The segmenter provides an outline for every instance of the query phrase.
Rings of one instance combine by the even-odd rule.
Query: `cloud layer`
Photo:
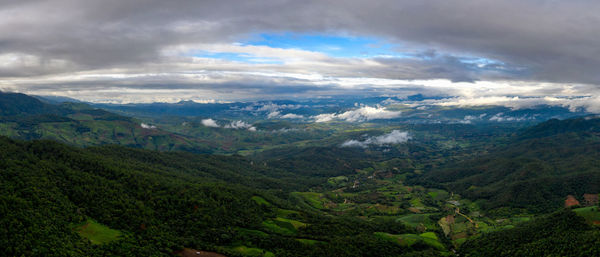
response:
[[[258,129],[252,125],[246,122],[239,120],[235,121],[231,121],[231,122],[222,126],[217,123],[216,121],[210,118],[208,119],[204,119],[200,121],[202,125],[207,127],[220,128],[220,127],[228,129],[243,129],[251,131],[255,131]]]
[[[340,147],[358,147],[365,148],[371,145],[376,145],[378,146],[395,144],[404,143],[411,139],[411,138],[408,132],[402,132],[398,130],[394,130],[389,133],[379,136],[374,137],[370,137],[365,140],[361,141],[357,140],[349,140],[344,142]]]
[[[287,98],[350,94],[355,95],[406,94],[414,92],[435,93],[467,99],[492,96],[590,96],[586,105],[593,106],[598,100],[600,53],[600,2],[580,0],[568,1],[527,0],[523,1],[468,0],[456,2],[437,0],[426,1],[384,0],[374,3],[356,0],[340,1],[300,1],[282,0],[248,1],[178,1],[140,0],[74,1],[68,0],[38,1],[0,2],[0,90],[39,94],[68,96],[90,101],[107,102],[132,102],[177,101],[184,99],[211,101],[246,99]],[[300,34],[335,35],[348,38],[376,38],[381,44],[366,45],[359,51],[373,53],[365,56],[341,56],[326,51],[252,43],[253,39],[264,34]],[[432,87],[435,81],[447,81],[447,86]],[[479,83],[477,91],[465,81]]]
[[[210,119],[205,119],[201,120],[201,124],[204,126],[209,127],[216,127],[214,128],[220,127],[216,122],[215,120],[208,118]]]
[[[397,118],[401,116],[401,111],[392,111],[388,110],[384,107],[377,106],[377,107],[364,106],[353,110],[346,111],[341,113],[329,113],[321,114],[311,117],[317,122],[326,122],[334,120],[339,120],[351,122],[359,122],[371,120],[382,119],[392,119]]]

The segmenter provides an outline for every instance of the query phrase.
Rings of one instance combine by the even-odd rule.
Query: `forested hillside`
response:
[[[216,251],[231,256],[248,255],[247,251],[269,253],[278,256],[396,256],[422,251],[419,255],[437,253],[427,244],[402,245],[382,238],[375,233],[409,233],[414,231],[392,220],[366,220],[350,217],[337,217],[300,209],[287,200],[285,191],[304,187],[304,180],[290,180],[285,173],[275,173],[271,170],[253,166],[249,161],[239,157],[225,157],[161,153],[114,146],[80,149],[49,141],[22,142],[2,137],[0,141],[0,236],[3,255],[84,256],[150,256],[169,255],[184,247]]]
[[[533,257],[538,256],[600,256],[600,230],[585,223],[585,219],[577,215],[572,210],[564,210],[559,212],[546,216],[537,219],[514,228],[493,233],[485,234],[478,238],[470,240],[463,244],[459,250],[460,256],[529,256]]]
[[[66,102],[59,104],[45,103],[34,97],[16,93],[0,93],[0,135],[8,136],[14,138],[27,140],[40,139],[49,139],[77,146],[89,146],[109,144],[116,144],[138,148],[167,151],[179,150],[193,152],[210,152],[208,144],[205,140],[201,140],[162,130],[150,124],[145,124],[137,119],[116,114],[81,103],[72,103]]]
[[[551,120],[524,130],[514,136],[511,142],[506,146],[497,148],[484,155],[465,161],[448,165],[443,168],[431,171],[424,176],[414,179],[415,183],[446,187],[471,199],[480,199],[483,206],[489,209],[509,207],[541,212],[551,211],[562,206],[567,195],[574,195],[580,198],[584,193],[595,194],[600,193],[600,118],[578,118],[560,121]]]

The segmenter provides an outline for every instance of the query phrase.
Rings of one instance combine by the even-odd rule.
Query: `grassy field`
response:
[[[596,225],[600,225],[600,208],[597,206],[592,206],[590,207],[586,207],[574,209],[575,212],[580,216],[584,218],[590,224]]]
[[[112,229],[106,226],[96,222],[94,220],[88,219],[83,225],[77,226],[74,230],[81,236],[88,239],[93,244],[101,244],[108,243],[112,241],[118,240],[122,233],[121,231]]]
[[[312,192],[296,192],[292,193],[292,194],[299,197],[305,201],[309,205],[314,208],[319,209],[324,209],[324,202],[322,198],[324,196],[320,193]]]
[[[307,225],[307,224],[296,220],[288,219],[286,218],[278,217],[274,219],[280,222],[292,224],[291,225],[296,229],[303,227],[306,227]]]
[[[309,245],[313,245],[319,243],[324,243],[324,242],[316,240],[307,239],[303,239],[299,238],[301,239],[295,239],[298,241],[305,244]]]
[[[233,249],[233,250],[245,256],[260,257],[273,257],[276,255],[271,252],[263,250],[265,249],[247,247],[245,246],[238,246],[234,248]]]
[[[411,246],[417,243],[421,242],[431,246],[439,250],[445,250],[444,246],[439,240],[436,234],[432,232],[428,232],[420,234],[405,234],[397,235],[386,233],[380,232],[376,232],[375,235],[379,237],[388,241],[397,243],[404,246]]]
[[[267,230],[271,232],[272,232],[285,235],[292,235],[296,234],[297,230],[291,223],[278,220],[267,220],[262,222],[262,226]]]
[[[396,220],[399,222],[401,222],[406,225],[414,228],[422,224],[424,226],[428,229],[435,229],[436,227],[436,222],[430,219],[431,214],[409,214],[401,217]]]
[[[261,205],[271,206],[271,203],[270,203],[266,200],[263,198],[259,196],[253,196],[250,198],[258,204]]]

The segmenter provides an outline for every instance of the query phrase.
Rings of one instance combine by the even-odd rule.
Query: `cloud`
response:
[[[465,115],[463,119],[458,121],[458,123],[466,124],[470,124],[474,121],[483,119],[486,115],[487,117],[487,113],[484,113],[477,116],[473,115]]]
[[[292,132],[305,131],[300,129],[294,128],[283,128],[279,129],[270,131],[273,133],[285,133]]]
[[[281,112],[277,111],[273,111],[271,112],[267,115],[268,120],[269,119],[271,119],[276,118],[280,116]]]
[[[535,118],[528,115],[525,115],[517,117],[503,115],[505,114],[501,112],[494,115],[489,118],[490,121],[503,122],[508,122],[523,121],[532,119]]]
[[[201,120],[201,124],[204,126],[209,127],[213,127],[217,128],[220,127],[216,122],[215,120],[208,118],[210,119],[205,119]]]
[[[143,123],[141,123],[140,126],[145,129],[156,129],[156,126]]]
[[[222,127],[225,127],[223,128],[238,129],[246,129],[250,131],[256,131],[256,128],[250,124],[240,120],[236,120],[238,121],[233,121],[230,123]]]
[[[555,89],[553,84],[588,85],[597,89],[600,81],[597,69],[600,65],[600,40],[597,29],[600,25],[600,2],[579,0],[569,1],[468,0],[457,2],[433,0],[424,3],[406,0],[380,0],[377,5],[359,0],[337,1],[297,1],[283,0],[247,1],[233,5],[227,1],[180,1],[167,3],[159,0],[95,1],[6,1],[0,4],[0,89],[47,95],[56,94],[96,102],[173,101],[198,96],[207,96],[219,100],[258,98],[294,98],[299,96],[340,95],[401,94],[405,88],[424,85],[410,81],[448,80],[456,85],[435,89],[451,96],[476,98],[456,88],[465,86],[457,82],[494,82],[502,84],[538,83],[540,88],[533,90]],[[354,38],[376,38],[393,51],[382,51],[386,46],[364,46],[371,55],[343,57],[332,56],[323,51],[254,44],[252,39],[265,33],[278,34],[329,34]],[[530,93],[514,85],[498,96],[522,96]],[[579,105],[596,110],[598,93],[594,92],[588,100],[576,101]],[[485,90],[497,91],[493,84],[477,84],[480,89],[470,92],[486,94]],[[242,60],[221,58],[220,54],[240,56]]]
[[[304,117],[305,116],[291,113],[287,113],[287,114],[281,116],[280,118],[287,119],[303,119]]]
[[[232,121],[228,124],[222,126],[223,128],[230,129],[245,129],[253,132],[257,130],[255,127],[250,124],[240,120],[236,120],[238,121]],[[201,124],[207,127],[212,127],[217,128],[221,127],[216,121],[212,119],[208,118],[210,119],[205,119],[201,120]]]
[[[280,118],[283,119],[303,119],[304,117],[304,116],[296,114],[290,113],[288,113],[284,115],[282,115],[280,111],[271,111],[267,116],[268,119]]]
[[[398,130],[393,130],[388,134],[380,135],[382,136],[370,137],[364,141],[354,140],[348,140],[341,144],[341,147],[358,147],[365,148],[371,145],[378,145],[378,146],[395,144],[404,143],[411,139],[411,137],[408,132],[402,132]]]
[[[334,120],[341,120],[351,122],[359,122],[378,119],[392,119],[397,118],[401,116],[401,111],[392,111],[388,110],[384,107],[377,106],[377,107],[364,106],[359,108],[337,114],[331,113],[320,114],[312,117],[316,122],[326,122]]]
[[[329,113],[324,113],[326,114],[321,114],[314,116],[310,117],[316,120],[314,121],[318,123],[323,122],[327,122],[331,121],[338,116],[335,115],[337,114]]]
[[[307,105],[295,104],[280,104],[272,103],[256,102],[243,108],[242,110],[256,112],[274,112],[279,111],[283,109],[298,109],[304,107],[308,107]]]

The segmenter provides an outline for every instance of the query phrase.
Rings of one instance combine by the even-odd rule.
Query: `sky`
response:
[[[600,2],[579,0],[564,1],[552,0],[423,0],[381,0],[377,1],[341,0],[302,1],[284,0],[245,1],[207,0],[200,1],[126,0],[89,1],[85,0],[11,1],[0,0],[0,90],[42,95],[65,96],[93,102],[125,103],[136,102],[174,102],[185,100],[204,102],[288,99],[341,96],[395,96],[401,98],[413,94],[448,97],[441,104],[491,104],[514,105],[540,103],[585,108],[594,112],[600,111]]]

